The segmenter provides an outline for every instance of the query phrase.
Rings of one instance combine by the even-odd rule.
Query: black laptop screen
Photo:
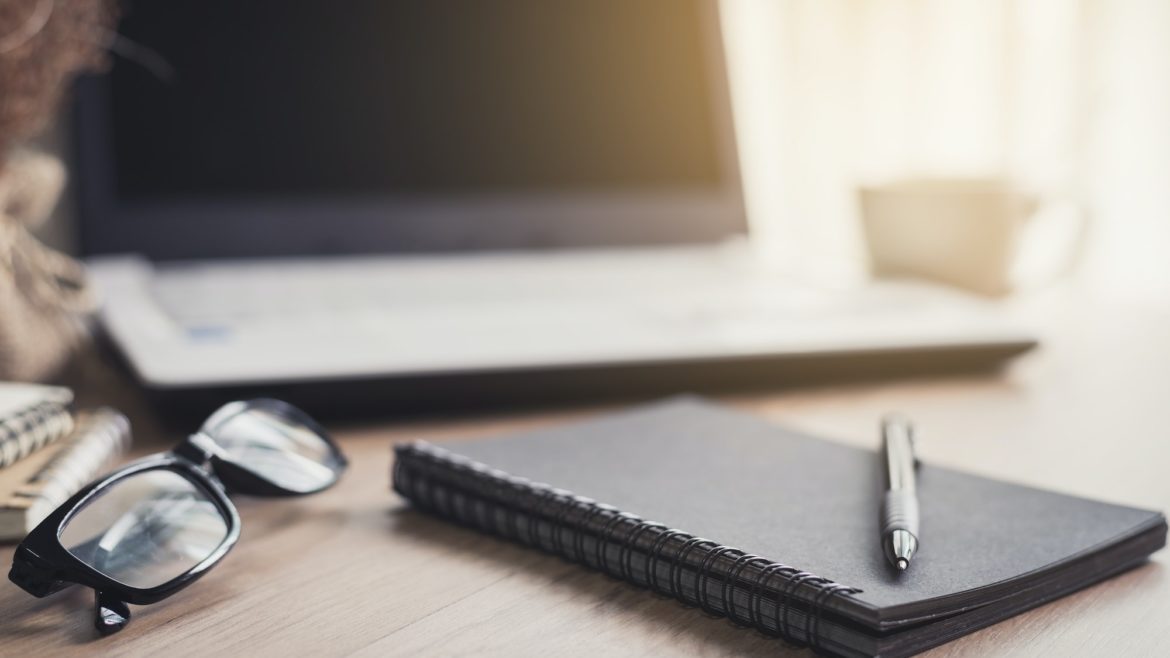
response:
[[[310,0],[190,0],[175,2],[133,3],[120,30],[130,40],[156,50],[174,73],[169,78],[124,58],[113,67],[111,105],[117,193],[125,201],[197,197],[458,194],[718,185],[721,176],[712,102],[710,66],[698,3],[676,0]]]

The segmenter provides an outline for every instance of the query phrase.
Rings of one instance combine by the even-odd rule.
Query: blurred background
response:
[[[759,238],[784,257],[814,271],[824,267],[836,276],[855,276],[864,271],[856,188],[859,183],[922,176],[1003,176],[1038,194],[1046,214],[1063,215],[1069,231],[1078,220],[1086,223],[1079,271],[1111,294],[1166,300],[1170,264],[1160,245],[1170,244],[1170,7],[1159,0],[898,1],[889,2],[728,0],[723,3],[737,115],[745,136],[742,147],[748,204]],[[1056,259],[1071,236],[1058,232],[1028,245],[1037,270]],[[785,237],[800,234],[799,244]]]
[[[1035,343],[1034,332],[962,334],[987,319],[1010,320],[1029,300],[1058,290],[1161,309],[1170,299],[1170,6],[1158,0],[997,1],[723,0],[712,2],[541,6],[511,1],[497,7],[395,3],[381,41],[360,18],[376,11],[369,3],[332,4],[318,30],[305,33],[312,11],[295,12],[278,2],[241,10],[232,3],[111,3],[80,0],[3,0],[0,4],[0,108],[10,116],[4,127],[8,285],[1,284],[0,375],[43,380],[58,371],[99,301],[66,255],[152,254],[134,239],[178,244],[157,249],[156,261],[406,251],[433,241],[441,251],[615,246],[718,241],[749,234],[736,262],[751,262],[753,284],[709,296],[759,306],[760,290],[775,283],[820,291],[866,290],[875,278],[936,284],[979,306],[981,318],[921,321],[947,330],[923,337],[873,319],[870,334],[898,340],[845,336],[837,343],[808,341],[863,322],[850,320],[778,341],[760,327],[795,326],[818,314],[767,301],[756,316],[654,352],[658,334],[647,328],[566,355],[499,351],[481,363],[477,353],[438,369],[428,361],[361,372],[315,365],[310,377],[261,369],[236,379],[192,374],[190,363],[213,363],[216,347],[203,346],[180,360],[178,348],[139,349],[126,326],[148,324],[108,311],[102,323],[147,386],[175,388],[157,373],[182,371],[193,387],[492,369],[482,363],[547,366],[732,361],[734,365],[801,354],[877,353],[990,345],[1000,361]],[[603,227],[498,240],[491,227],[463,238],[416,213],[418,244],[372,227],[362,248],[342,247],[350,224],[330,212],[364,213],[379,175],[444,203],[477,184],[498,197],[542,180],[555,188],[619,186],[606,214],[578,203],[564,225]],[[416,155],[436,138],[398,139],[402,156],[390,163],[367,157],[382,135],[363,140],[361,104],[394,97],[397,84],[421,94],[461,74],[499,97],[549,92],[561,101],[525,119],[449,102],[420,111],[437,134],[465,136],[464,149],[446,153],[464,168],[436,169]],[[262,213],[305,212],[304,197],[320,213],[310,240],[285,248],[301,229],[273,230],[271,221],[244,232],[264,248],[246,249],[218,233],[243,211],[226,201],[250,195],[282,200]],[[509,70],[558,82],[538,88],[513,75],[511,83],[489,80],[495,61],[478,69],[420,50],[446,42],[410,35],[442,35],[466,49],[507,34]],[[346,87],[336,99],[261,116],[259,99],[290,78]],[[268,156],[258,170],[233,155],[210,165],[191,156],[227,127]],[[233,330],[221,316],[173,310],[187,340],[215,343]],[[321,158],[319,170],[297,169],[285,138],[259,139],[243,120],[299,130],[301,152]],[[188,210],[182,231],[140,219],[158,203],[199,196],[215,192]],[[326,49],[349,42],[386,46],[367,60],[384,78],[361,79],[362,68],[330,69],[351,60]],[[653,221],[631,214],[636,202],[663,215],[663,189],[688,234],[662,237]],[[674,265],[642,264],[635,272],[658,271],[671,293],[724,275],[672,274]],[[706,300],[687,300],[676,316],[691,319],[734,313]],[[600,89],[621,73],[628,95],[572,96],[571,89]],[[730,116],[733,151],[723,151],[721,127],[702,133],[725,110]],[[578,282],[619,266],[609,260],[563,275]],[[453,308],[471,308],[427,280],[420,289]],[[423,325],[394,337],[395,350],[415,351],[411,336],[434,335]],[[468,330],[449,339],[489,342],[501,325]],[[523,312],[545,319],[564,311],[541,298]],[[347,201],[321,206],[312,193],[347,189]],[[107,293],[126,280],[125,267],[99,276]],[[58,65],[21,77],[48,53],[61,54]],[[135,205],[116,206],[101,185],[134,196]],[[865,303],[901,314],[903,296]],[[281,272],[262,284],[290,289],[296,277]],[[729,104],[696,102],[726,86]],[[549,74],[567,61],[577,62],[576,78]],[[516,276],[527,281],[543,278],[544,261]],[[463,181],[450,196],[436,171]],[[567,322],[539,333],[572,337]],[[484,296],[496,280],[472,274]],[[567,132],[554,119],[600,132]],[[224,280],[252,285],[235,269]],[[24,226],[55,252],[25,238]],[[499,279],[499,289],[515,290],[515,279]],[[80,73],[83,104],[72,101]],[[600,136],[619,122],[626,133]],[[952,308],[932,298],[920,307]],[[612,291],[621,276],[597,284]],[[606,138],[627,148],[605,151]],[[153,291],[168,289],[160,272]],[[302,335],[282,349],[307,345]],[[220,104],[198,104],[211,93]]]

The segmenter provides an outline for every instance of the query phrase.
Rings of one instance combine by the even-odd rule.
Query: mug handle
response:
[[[1087,213],[1082,205],[1070,198],[1042,201],[1038,195],[1028,198],[1026,220],[1022,223],[1009,277],[1013,289],[1019,291],[1035,290],[1046,287],[1067,276],[1080,263],[1087,233]]]

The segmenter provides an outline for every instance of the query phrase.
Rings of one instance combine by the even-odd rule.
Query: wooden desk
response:
[[[117,636],[98,640],[90,627],[92,594],[79,588],[38,601],[5,581],[0,588],[0,646],[4,655],[27,656],[101,652],[129,656],[180,655],[673,655],[808,654],[573,564],[415,514],[387,489],[391,443],[402,439],[481,435],[564,422],[603,409],[580,409],[513,416],[347,428],[336,431],[353,464],[341,485],[323,495],[295,501],[238,500],[244,527],[237,549],[204,579],[163,604],[135,608],[133,625]],[[875,445],[875,419],[886,410],[901,409],[915,416],[925,437],[920,446],[925,460],[1022,482],[1140,506],[1170,510],[1170,310],[1036,303],[1023,314],[1047,327],[1045,348],[1019,361],[1004,375],[728,397],[723,401],[783,423],[859,445]],[[1149,565],[934,650],[933,656],[1004,655],[1170,655],[1170,558],[1164,550]],[[178,439],[174,435],[140,442],[140,453],[161,449]],[[0,549],[0,561],[7,569],[12,548]]]

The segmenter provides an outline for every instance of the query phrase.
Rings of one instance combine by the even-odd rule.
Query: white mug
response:
[[[986,296],[1001,296],[1011,291],[1024,228],[1040,206],[1037,199],[1006,179],[994,178],[924,178],[904,180],[887,184],[862,188],[860,198],[864,229],[872,274],[881,277],[918,277],[957,286]]]

